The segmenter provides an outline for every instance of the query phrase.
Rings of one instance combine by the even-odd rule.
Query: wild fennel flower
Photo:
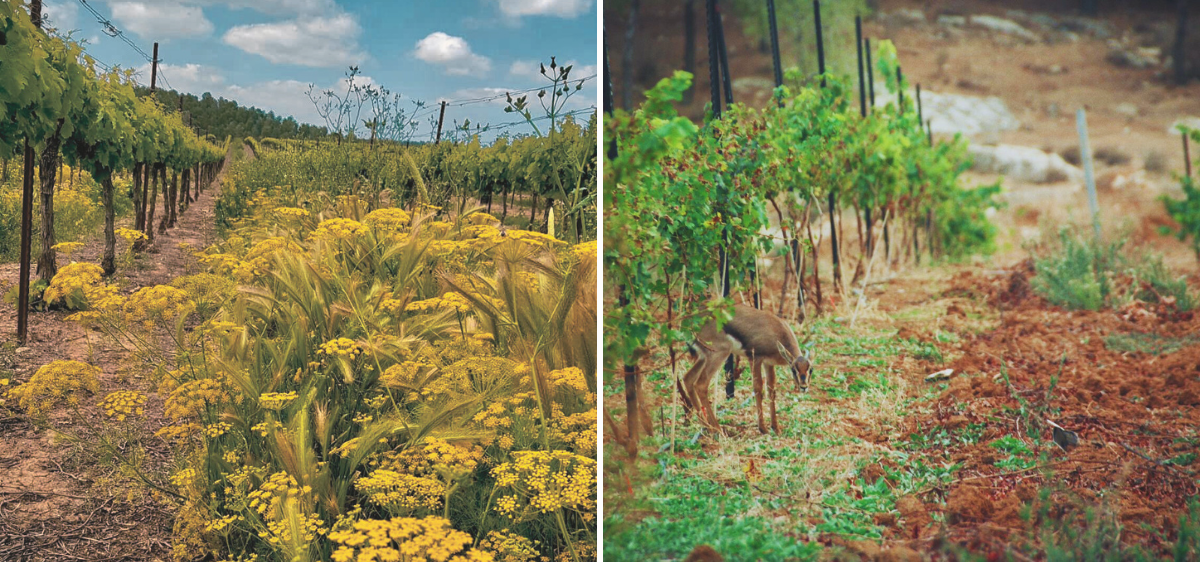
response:
[[[497,509],[503,514],[518,520],[537,513],[547,513],[561,509],[581,511],[587,514],[594,510],[596,499],[595,460],[565,451],[517,451],[512,453],[513,461],[501,464],[491,471],[496,480],[496,488],[514,492],[502,498],[513,498],[512,502],[497,503]]]
[[[102,402],[101,406],[106,416],[117,419],[117,421],[125,421],[126,417],[136,416],[140,416],[144,414],[144,408],[147,398],[144,394],[134,391],[118,391],[109,394]]]
[[[204,378],[182,384],[172,392],[165,401],[164,414],[173,419],[196,418],[210,406],[216,406],[228,402],[231,398],[217,379]]]
[[[298,395],[295,391],[282,393],[265,393],[259,396],[259,403],[263,408],[276,411],[281,410],[293,401],[297,399]]]
[[[334,562],[370,562],[374,561],[417,562],[495,562],[494,553],[469,547],[473,541],[471,535],[451,528],[449,520],[440,517],[430,516],[422,519],[400,517],[387,520],[365,520],[355,522],[352,528],[329,533],[329,538],[338,545],[331,555]]]
[[[194,310],[194,305],[183,290],[167,285],[159,285],[140,289],[128,298],[125,304],[125,318],[128,323],[140,322],[148,329],[152,328],[155,320],[172,321],[181,316],[185,316]]]
[[[338,218],[333,218],[322,221],[313,235],[316,238],[347,240],[351,240],[368,232],[368,228],[361,223],[350,219]]]
[[[367,497],[368,501],[378,506],[391,510],[407,513],[420,509],[435,510],[441,507],[446,491],[445,485],[436,479],[416,476],[387,469],[380,469],[358,479],[355,484],[356,488]]]
[[[27,383],[18,386],[8,391],[9,396],[17,400],[18,405],[33,417],[40,417],[47,413],[56,405],[64,402],[74,407],[79,404],[79,394],[83,392],[96,393],[99,387],[98,377],[100,369],[82,362],[67,360],[57,360],[41,367]]]
[[[49,284],[43,295],[45,301],[52,304],[62,303],[73,309],[82,309],[95,298],[102,298],[103,292],[99,289],[102,287],[103,269],[98,265],[90,263],[71,263],[60,268]]]
[[[402,209],[396,208],[383,208],[370,212],[364,219],[364,223],[379,230],[387,232],[393,232],[398,231],[405,227],[411,220],[411,215]]]
[[[123,238],[127,243],[132,244],[142,240],[146,240],[147,236],[144,232],[132,229],[124,228],[117,228],[114,232],[116,236]]]
[[[320,346],[319,353],[335,357],[345,357],[352,361],[362,352],[362,348],[353,340],[346,338],[339,338],[328,341]]]
[[[310,213],[305,209],[293,207],[278,207],[273,210],[274,215],[284,219],[300,219],[309,217]]]
[[[53,245],[52,249],[68,257],[82,248],[84,244],[80,242],[63,242]]]

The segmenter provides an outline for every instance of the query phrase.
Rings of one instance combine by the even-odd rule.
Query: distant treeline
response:
[[[202,133],[212,134],[217,138],[242,138],[246,137],[292,139],[316,139],[328,136],[326,128],[297,122],[294,118],[281,116],[252,107],[241,106],[235,101],[222,98],[215,98],[208,92],[199,97],[191,94],[183,94],[183,109],[191,118],[191,125],[200,128]],[[179,110],[180,94],[174,91],[159,89],[153,95],[168,109]],[[138,88],[137,95],[142,96],[149,94],[148,89]]]

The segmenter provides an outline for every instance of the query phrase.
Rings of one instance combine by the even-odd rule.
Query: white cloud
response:
[[[237,101],[239,105],[256,107],[268,111],[272,111],[277,115],[282,117],[293,116],[297,121],[323,125],[325,124],[305,94],[309,85],[295,80],[273,80],[253,84],[246,86],[232,85],[224,90],[223,97]]]
[[[43,16],[48,26],[55,28],[60,32],[64,34],[73,30],[77,29],[78,17],[79,9],[76,3],[63,0],[54,0],[43,3]]]
[[[551,16],[570,19],[580,16],[590,11],[592,0],[499,0],[500,11],[507,16],[515,18],[527,16]]]
[[[549,84],[548,76],[553,76],[547,64],[547,76],[541,75],[541,65],[546,63],[533,60],[517,60],[512,63],[509,69],[509,75],[516,78],[527,80],[539,85],[544,83]],[[596,65],[586,65],[580,66],[577,61],[571,60],[566,62],[563,66],[573,66],[568,79],[574,81],[596,74]]]
[[[336,13],[340,11],[333,0],[189,0],[189,3],[204,6],[223,6],[233,9],[252,9],[264,14],[290,16]]]
[[[225,89],[225,78],[217,69],[197,64],[174,65],[168,64],[159,64],[159,86],[166,88],[166,83],[161,79],[165,77],[170,81],[170,85],[174,90],[199,96],[205,93],[211,93],[216,96],[220,96]],[[140,82],[148,85],[151,74],[150,64],[146,63],[135,69]]]
[[[260,55],[273,63],[284,63],[315,67],[328,67],[347,66],[361,63],[368,55],[359,48],[357,40],[362,30],[354,16],[344,13],[322,17],[309,17],[281,22],[236,26],[228,30],[224,36],[224,42],[249,53]]]
[[[171,2],[123,2],[111,2],[112,16],[122,27],[144,38],[164,42],[174,38],[204,36],[211,34],[214,29],[213,23],[206,19],[201,8],[196,6],[188,6]]]
[[[486,57],[474,53],[465,39],[440,32],[434,32],[416,43],[414,56],[419,59],[428,63],[443,66],[446,74],[453,75],[480,75],[488,72],[491,67],[491,61]]]

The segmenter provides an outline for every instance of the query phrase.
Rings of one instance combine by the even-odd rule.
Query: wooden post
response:
[[[436,144],[440,143],[440,138],[442,133],[444,117],[447,104],[448,103],[442,100],[438,123],[438,126],[435,143]]]
[[[20,248],[17,335],[18,343],[23,345],[27,342],[30,289],[29,279],[31,255],[33,192],[35,159],[33,150],[26,137],[25,144],[22,201],[22,214]]]
[[[837,233],[836,195],[831,188],[828,198],[828,206],[830,225],[832,253],[833,275],[835,290],[840,289],[842,284],[840,265],[840,250]],[[827,84],[824,76],[826,72],[825,53],[823,42],[823,28],[821,23],[820,6],[820,0],[813,0],[814,20],[816,35],[819,74],[821,75],[821,87],[825,88]]]
[[[22,197],[20,242],[17,334],[18,344],[25,345],[28,335],[28,319],[30,291],[29,279],[31,264],[32,222],[33,191],[35,158],[34,149],[30,146],[28,135],[25,141]],[[32,0],[30,7],[30,17],[34,26],[40,30],[42,23],[42,0]]]
[[[150,89],[150,93],[152,94],[156,91],[157,68],[159,60],[159,45],[156,41],[153,45],[153,50],[152,71]]]
[[[1186,132],[1182,132],[1182,137],[1185,165],[1186,177],[1191,177],[1192,173],[1189,143],[1189,136]]]
[[[918,83],[916,86],[916,101],[918,113],[918,126],[924,123],[922,102],[921,93],[921,85]]]
[[[898,65],[896,70],[898,103],[898,111],[901,116],[904,112],[904,103],[903,80],[902,68]]]

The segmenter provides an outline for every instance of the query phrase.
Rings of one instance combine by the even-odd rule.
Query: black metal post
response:
[[[821,21],[820,0],[814,0],[813,3],[816,37],[818,61],[818,70],[821,77],[821,85],[823,89],[826,85],[826,81],[824,77],[826,71],[825,60],[825,54],[823,40],[823,30]]]
[[[865,44],[866,62],[866,69],[870,102],[870,106],[873,111],[876,101],[874,86],[874,70],[872,60],[873,56],[871,50],[871,43],[869,38],[864,39]]]
[[[776,16],[775,0],[767,0],[769,29],[773,62],[773,70],[775,83],[776,87],[783,85],[783,77]]]
[[[723,18],[720,12],[718,5],[716,8],[716,31],[719,50],[719,55],[720,69],[725,97],[725,103],[727,107],[733,104],[733,96],[731,82],[731,76],[728,58],[727,48],[724,34],[723,23]]]
[[[867,90],[865,81],[864,58],[862,30],[862,18],[859,14],[855,19],[855,27],[856,39],[860,105],[860,113],[862,117],[866,117],[868,112],[867,105]]]
[[[1186,132],[1182,134],[1183,140],[1183,147],[1185,163],[1186,177],[1192,177],[1192,166],[1190,158],[1189,136]]]
[[[721,92],[719,62],[719,49],[716,34],[716,0],[706,0],[706,20],[709,61],[709,74],[713,119],[719,119],[721,114]]]

